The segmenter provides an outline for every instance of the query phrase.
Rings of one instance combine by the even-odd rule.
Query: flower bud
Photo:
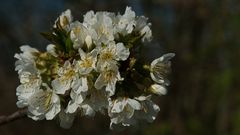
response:
[[[85,43],[86,43],[88,49],[90,49],[92,46],[92,40],[91,36],[87,35],[85,39]]]

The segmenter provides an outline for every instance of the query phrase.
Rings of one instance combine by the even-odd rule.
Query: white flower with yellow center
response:
[[[167,75],[170,73],[171,69],[171,62],[170,60],[176,55],[173,53],[167,53],[169,54],[165,54],[159,58],[156,59],[152,61],[150,69],[150,75],[153,81],[155,81],[157,83],[165,85],[169,85],[170,83],[167,78]]]
[[[15,54],[15,58],[17,58],[18,59],[15,64],[16,66],[15,70],[18,71],[20,81],[21,85],[18,86],[16,90],[16,93],[18,100],[16,104],[20,108],[26,107],[28,104],[29,97],[36,91],[39,89],[42,81],[41,80],[40,74],[36,68],[35,63],[36,56],[34,54],[40,53],[39,52],[37,49],[29,47],[30,46],[25,45],[20,47],[22,53],[18,54]]]
[[[75,71],[78,73],[79,73],[79,77],[78,77],[73,80],[71,94],[70,92],[71,101],[70,99],[67,109],[66,107],[66,112],[70,113],[74,113],[78,108],[79,106],[84,100],[87,94],[88,88],[88,76],[94,68],[95,70],[95,64],[97,60],[97,55],[98,53],[96,49],[92,50],[90,53],[86,53],[80,48],[79,47],[80,60],[74,62]]]
[[[89,74],[92,70],[96,68],[96,64],[98,52],[97,49],[92,50],[90,53],[86,53],[80,48],[79,47],[80,60],[78,61],[77,62],[75,66],[77,67],[78,71],[81,75],[85,75]]]
[[[37,91],[29,98],[28,103],[28,116],[33,119],[36,120],[41,120],[45,118],[48,120],[52,120],[60,111],[61,110],[60,99],[58,95],[46,85],[43,86],[47,89],[44,89],[46,90],[40,89]]]
[[[111,42],[104,47],[103,46],[99,53],[99,57],[97,65],[98,70],[102,68],[101,67],[107,63],[114,61],[124,61],[129,57],[130,53],[129,49],[125,47],[123,43],[119,43],[115,44],[114,42]]]
[[[118,70],[118,65],[117,67],[116,63],[110,62],[112,63],[106,63],[106,64],[102,66],[102,70],[101,70],[100,74],[97,79],[94,86],[95,86],[96,89],[100,89],[104,87],[105,86],[106,86],[105,90],[109,93],[109,96],[111,96],[115,94],[115,88],[116,90],[115,86],[117,81],[122,81],[123,79],[123,77],[122,79]]]
[[[58,69],[58,77],[52,81],[52,86],[54,90],[55,90],[57,94],[65,94],[65,92],[71,88],[72,83],[74,79],[75,78],[77,77],[77,73],[75,72],[73,67],[69,61],[66,61],[64,64],[64,66]]]
[[[125,97],[118,97],[117,99],[113,100],[110,99],[109,102],[108,114],[111,119],[110,128],[113,129],[115,125],[121,124],[123,126],[131,126],[134,121],[134,119],[131,119],[136,111],[140,110],[141,109],[141,105],[137,100]]]

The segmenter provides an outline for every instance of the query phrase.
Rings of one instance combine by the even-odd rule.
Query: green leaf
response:
[[[71,37],[68,37],[65,42],[66,52],[70,53],[73,49],[73,44],[70,38]]]
[[[56,41],[57,38],[56,35],[53,34],[49,32],[43,32],[41,33],[40,33],[44,38],[55,44],[57,43],[57,39]]]

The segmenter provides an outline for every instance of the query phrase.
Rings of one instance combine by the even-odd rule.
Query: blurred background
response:
[[[99,115],[93,118],[78,118],[71,129],[67,130],[60,128],[55,121],[41,121],[37,122],[27,118],[15,121],[0,127],[0,135],[17,135],[21,134],[28,135],[54,135],[52,134],[63,135],[67,134],[76,135],[84,134],[99,135],[103,134],[108,135],[168,135],[240,135],[240,25],[240,0],[122,0],[120,1],[114,0],[28,0],[0,0],[0,7],[0,100],[0,115],[4,115],[9,114],[17,110],[16,101],[15,90],[19,83],[17,74],[14,70],[14,54],[19,51],[19,45],[28,44],[41,50],[45,48],[48,43],[39,33],[49,31],[58,15],[63,11],[67,9],[71,9],[75,19],[82,20],[82,16],[89,10],[100,11],[99,10],[124,13],[126,6],[131,6],[137,15],[146,15],[152,23],[152,28],[154,39],[150,44],[147,44],[146,55],[150,60],[168,52],[173,52],[177,54],[173,60],[172,67],[173,71],[171,75],[171,85],[168,89],[168,95],[159,97],[155,100],[161,109],[156,120],[151,124],[140,125],[140,128],[129,128],[121,132],[113,131],[109,130],[109,124],[110,120],[107,116]]]

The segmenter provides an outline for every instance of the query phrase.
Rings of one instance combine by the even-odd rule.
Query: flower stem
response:
[[[24,118],[27,116],[27,108],[23,109],[21,109],[7,116],[3,115],[4,116],[0,116],[0,126],[1,126],[10,122],[12,122],[19,119]]]

